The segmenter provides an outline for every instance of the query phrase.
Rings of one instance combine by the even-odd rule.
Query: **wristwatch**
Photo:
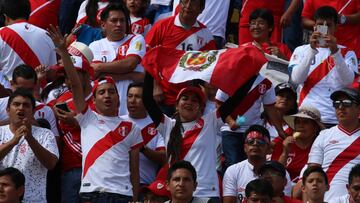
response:
[[[341,25],[345,24],[347,19],[345,15],[340,15],[340,19],[339,20],[340,24],[343,24]]]

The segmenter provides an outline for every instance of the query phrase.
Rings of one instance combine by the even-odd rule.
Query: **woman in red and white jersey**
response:
[[[220,195],[218,178],[216,170],[216,137],[227,116],[229,115],[246,94],[242,94],[249,90],[256,77],[256,76],[251,79],[222,105],[216,111],[203,115],[204,108],[206,102],[205,95],[199,87],[189,86],[182,89],[179,93],[176,100],[176,113],[172,119],[163,114],[153,99],[153,78],[147,73],[145,79],[143,98],[144,104],[149,114],[160,133],[164,138],[167,149],[167,157],[170,164],[180,160],[185,160],[190,161],[197,171],[198,177],[198,184],[193,196],[197,197],[205,197],[212,198],[216,203],[220,201],[219,197]]]

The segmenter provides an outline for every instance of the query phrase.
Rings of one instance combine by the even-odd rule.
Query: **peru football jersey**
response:
[[[239,116],[243,116],[245,119],[245,123],[238,128],[235,132],[245,132],[251,124],[252,125],[257,124],[262,125],[263,121],[260,116],[262,115],[260,110],[262,105],[273,105],[276,99],[275,95],[275,91],[273,86],[271,82],[267,79],[259,75],[254,82],[254,83],[248,93],[248,94],[243,100],[235,109],[231,115],[235,120]],[[221,102],[225,102],[229,96],[221,90],[218,90],[215,99]],[[221,129],[221,131],[231,131],[230,127],[226,123]]]
[[[89,46],[93,53],[94,57],[93,62],[105,63],[125,59],[130,56],[136,56],[142,59],[145,54],[146,48],[144,39],[141,35],[137,35],[129,34],[119,41],[114,42],[110,41],[106,38],[92,42]],[[128,85],[134,81],[130,80],[122,80],[116,82],[116,86],[119,94],[120,107],[119,108],[119,115],[123,115],[127,114],[126,96]],[[134,70],[136,72],[144,72],[143,67],[139,63]]]
[[[338,14],[341,14],[347,16],[355,14],[360,11],[360,0],[305,0],[304,7],[302,13],[302,17],[307,17],[305,18],[313,19],[314,14],[317,9],[322,6],[330,6],[334,8],[338,12],[342,12]],[[338,24],[335,36],[337,39],[338,43],[348,47],[356,52],[358,58],[360,58],[360,25],[356,24],[345,23],[344,25]]]
[[[299,102],[299,106],[312,106],[318,109],[321,113],[321,118],[322,122],[335,124],[338,123],[335,114],[335,110],[332,105],[332,101],[329,96],[335,91],[353,83],[354,76],[348,81],[341,77],[337,70],[341,69],[349,75],[355,75],[352,73],[357,72],[357,60],[354,52],[342,46],[338,45],[341,54],[337,53],[332,56],[328,48],[317,48],[317,51],[313,50],[309,45],[303,45],[295,49],[289,63],[289,67],[293,72],[301,64],[309,62],[310,66],[308,72],[306,80],[300,85]],[[344,63],[337,63],[334,61],[344,61]],[[315,51],[316,52],[315,56],[310,55]]]
[[[121,116],[124,120],[128,120],[133,122],[141,129],[141,133],[143,140],[143,144],[148,148],[152,150],[158,151],[161,150],[165,150],[165,146],[164,139],[158,132],[150,117],[148,115],[146,118],[140,119],[136,119],[132,118],[128,115]],[[155,179],[157,171],[160,165],[157,163],[155,163],[149,159],[142,153],[140,153],[139,161],[140,171],[140,183],[142,184],[146,184],[148,185],[152,183]]]
[[[148,33],[151,28],[151,24],[149,20],[146,18],[135,17],[131,17],[131,32],[134,34],[140,34],[144,36]]]
[[[328,201],[335,197],[341,196],[347,193],[346,184],[348,184],[348,176],[351,168],[360,162],[360,127],[352,132],[348,132],[343,128],[338,125],[328,129],[321,131],[316,139],[313,144],[309,156],[308,163],[313,163],[320,164],[328,176],[330,187],[329,191],[325,193],[325,201]]]
[[[77,115],[76,119],[77,119],[81,128],[81,145],[83,154],[82,167],[82,180],[80,192],[104,192],[115,193],[129,196],[133,196],[132,185],[130,179],[130,160],[129,151],[137,148],[142,145],[142,138],[140,134],[140,130],[131,121],[126,121],[119,117],[109,117],[103,116],[87,108],[85,112]]]
[[[216,141],[217,133],[223,123],[221,119],[217,114],[217,112],[212,112],[203,116],[196,121],[184,123],[182,123],[184,128],[183,137],[183,143],[182,154],[183,160],[189,161],[196,169],[198,176],[197,180],[198,184],[193,196],[200,197],[219,197],[219,184],[216,169]],[[164,115],[163,120],[157,128],[164,137],[166,146],[170,138],[170,133],[175,124],[176,121]]]
[[[9,81],[12,79],[12,75],[13,71],[17,66],[22,64],[26,64],[30,66],[35,69],[39,65],[51,66],[57,63],[56,58],[55,47],[51,39],[47,36],[46,31],[42,29],[23,21],[18,22],[0,29],[0,51],[1,55],[0,60],[0,74],[2,74],[0,81],[6,88],[10,87]]]

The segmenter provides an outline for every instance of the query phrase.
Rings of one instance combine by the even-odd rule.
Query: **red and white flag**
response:
[[[206,51],[190,51],[186,52],[165,47],[160,46],[153,49],[146,53],[142,61],[143,67],[157,80],[166,80],[172,83],[180,83],[195,79],[200,79],[222,90],[228,94],[231,95],[241,86],[245,83],[253,76],[258,73],[267,60],[262,52],[254,46],[242,46],[238,48],[227,49]]]

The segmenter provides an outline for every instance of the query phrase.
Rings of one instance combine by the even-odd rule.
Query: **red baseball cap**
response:
[[[143,187],[143,191],[149,191],[153,193],[154,195],[158,196],[171,198],[171,194],[170,193],[166,188],[165,181],[161,180],[156,180],[149,185],[145,187]]]
[[[176,101],[178,101],[183,94],[188,93],[193,93],[197,95],[199,97],[201,105],[205,105],[206,101],[206,98],[204,93],[201,89],[201,88],[193,86],[190,86],[186,87],[180,90],[180,91],[177,96]]]

